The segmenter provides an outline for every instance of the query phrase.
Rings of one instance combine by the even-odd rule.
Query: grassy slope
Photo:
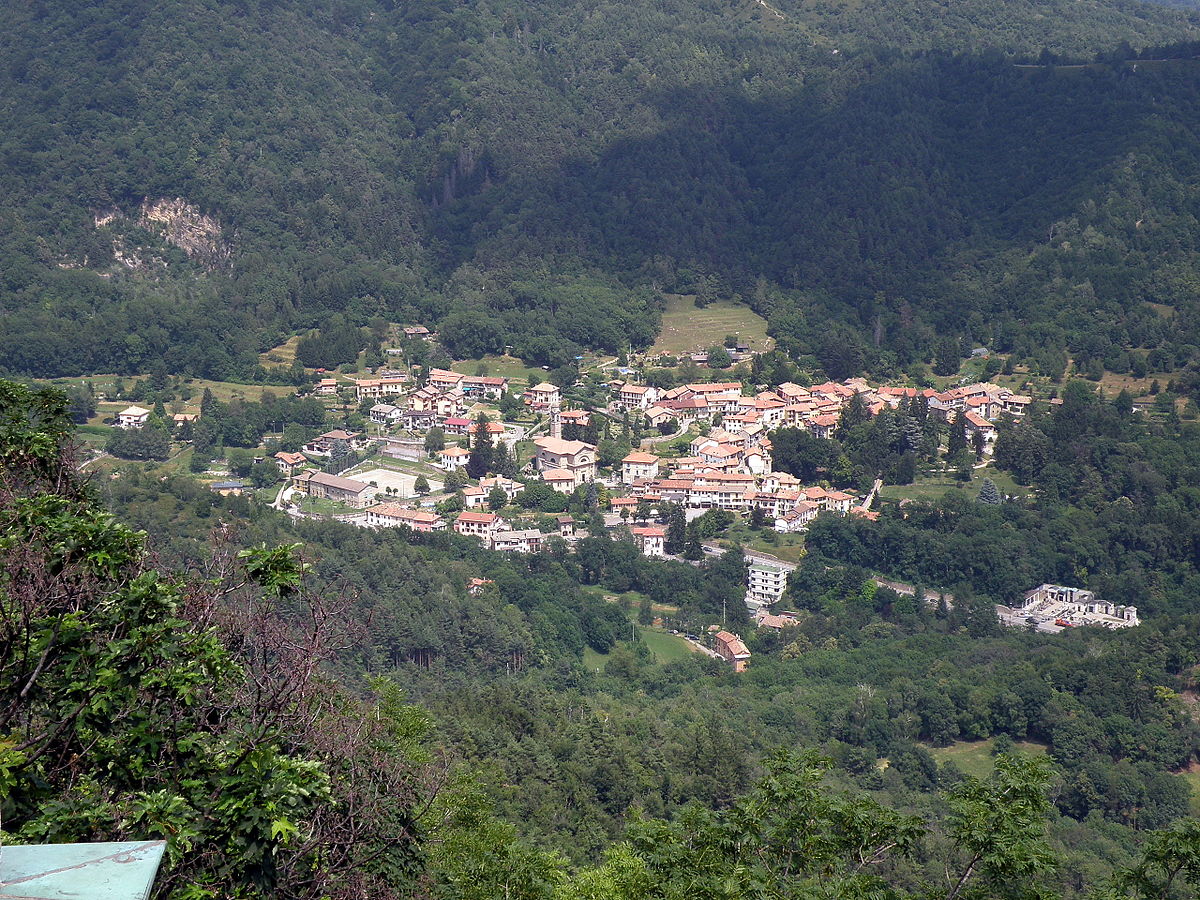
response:
[[[666,353],[674,355],[690,352],[700,352],[722,342],[727,334],[736,334],[755,349],[766,350],[774,343],[766,335],[766,320],[746,306],[728,301],[714,302],[701,309],[696,308],[693,297],[685,295],[667,295],[667,303],[659,336],[650,353]]]

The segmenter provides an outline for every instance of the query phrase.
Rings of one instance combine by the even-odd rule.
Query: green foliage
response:
[[[65,400],[0,383],[5,431],[0,437],[0,604],[5,612],[0,630],[0,771],[5,797],[5,828],[20,841],[49,842],[165,837],[166,861],[157,886],[163,896],[306,896],[339,890],[352,883],[373,891],[404,885],[413,872],[415,826],[402,790],[410,767],[361,728],[354,702],[317,685],[312,670],[328,654],[320,635],[287,628],[274,599],[286,594],[315,623],[327,616],[318,602],[298,596],[303,569],[291,547],[247,549],[234,560],[219,553],[213,569],[226,573],[215,582],[197,583],[147,567],[143,535],[115,521],[80,490],[60,450],[67,418]],[[391,814],[372,808],[361,799],[379,790],[395,791]],[[350,819],[365,829],[352,836],[344,831]]]
[[[115,456],[126,459],[145,460],[153,459],[164,460],[170,455],[170,437],[165,427],[155,423],[150,423],[139,429],[114,428],[105,443],[105,451]]]

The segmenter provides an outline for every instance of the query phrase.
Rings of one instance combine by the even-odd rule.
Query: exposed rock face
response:
[[[219,222],[215,218],[203,215],[199,209],[182,198],[153,200],[146,198],[139,208],[138,223],[143,226],[161,231],[166,241],[182,250],[190,258],[211,270],[225,268],[230,262],[232,249],[224,240]]]
[[[220,224],[215,218],[202,214],[198,207],[181,198],[152,200],[146,197],[138,208],[135,224],[162,236],[162,240],[182,250],[188,257],[211,271],[229,267],[233,248],[225,241]],[[150,247],[130,244],[122,224],[131,220],[118,207],[110,207],[93,212],[94,226],[98,229],[112,226],[114,260],[118,265],[134,272],[148,274],[157,269],[165,269],[169,264]]]

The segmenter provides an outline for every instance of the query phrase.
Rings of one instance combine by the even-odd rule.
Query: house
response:
[[[488,542],[490,549],[500,552],[511,552],[534,553],[539,552],[547,535],[536,529],[525,529],[521,530],[512,530],[498,531],[492,534]]]
[[[406,376],[393,376],[384,378],[368,379],[359,379],[354,381],[356,395],[356,399],[360,402],[365,399],[378,399],[384,396],[403,395],[408,389],[408,380]]]
[[[393,405],[380,403],[373,406],[370,411],[370,419],[375,423],[386,426],[394,425],[403,419],[404,411],[400,408]]]
[[[336,394],[338,386],[336,379],[332,378],[322,378],[314,385],[313,394],[320,396],[331,396]]]
[[[474,509],[486,505],[490,492],[498,487],[504,492],[507,502],[512,502],[516,495],[525,488],[523,484],[501,476],[481,479],[477,487],[469,487],[463,490],[464,501],[467,509]]]
[[[809,429],[813,436],[824,439],[828,439],[832,438],[839,423],[839,416],[830,414],[814,416],[808,423]]]
[[[460,383],[460,389],[469,397],[481,397],[498,400],[505,394],[508,388],[508,379],[503,377],[475,376],[465,376]]]
[[[786,512],[780,517],[776,518],[774,528],[777,533],[796,533],[804,531],[821,510],[821,504],[808,500],[801,500],[790,510]]]
[[[1044,584],[1025,593],[1021,601],[1012,607],[1024,618],[1062,626],[1098,625],[1108,628],[1120,628],[1137,626],[1140,622],[1137,607],[1118,605],[1099,600],[1093,592],[1080,588],[1051,584]]]
[[[747,667],[751,654],[739,636],[733,634],[727,631],[718,631],[714,637],[714,649],[717,654],[731,664],[734,673],[742,673]]]
[[[305,482],[307,492],[311,497],[343,502],[356,507],[365,507],[371,503],[378,491],[377,487],[363,482],[322,472],[311,472],[296,476],[295,482],[299,488],[301,479]]]
[[[308,462],[307,458],[301,453],[292,453],[281,451],[274,454],[273,459],[283,475],[290,476],[297,470]]]
[[[618,408],[626,410],[644,410],[652,406],[659,396],[658,389],[651,386],[627,384],[621,387],[618,394],[617,403]]]
[[[660,428],[667,423],[676,420],[676,413],[659,405],[654,405],[647,409],[644,414],[645,421],[652,427]]]
[[[560,413],[560,422],[564,425],[574,425],[580,427],[585,427],[589,425],[591,420],[589,412],[584,410],[567,410]]]
[[[635,526],[630,529],[640,552],[649,557],[662,557],[666,555],[665,546],[666,528],[661,526]]]
[[[964,415],[964,426],[969,446],[974,446],[976,441],[981,442],[983,453],[989,455],[993,452],[997,434],[996,427],[977,413],[968,411]]]
[[[465,511],[460,513],[454,524],[454,531],[463,535],[479,537],[487,544],[493,533],[500,529],[504,523],[496,513],[487,512]]]
[[[402,331],[407,339],[419,339],[428,340],[432,338],[434,334],[425,326],[421,325],[405,326]]]
[[[565,469],[549,469],[542,472],[542,479],[546,484],[559,493],[570,494],[578,485],[575,473]]]
[[[487,586],[495,584],[495,580],[475,577],[472,577],[467,584],[467,593],[472,596],[479,596]]]
[[[757,627],[764,628],[771,628],[777,630],[781,630],[786,627],[792,627],[798,625],[799,621],[797,617],[787,613],[776,615],[770,613],[764,608],[759,608],[754,615],[754,620]]]
[[[640,451],[632,451],[622,461],[622,482],[628,485],[640,479],[648,478],[652,479],[657,477],[659,473],[660,458],[652,454]]]
[[[406,429],[413,431],[426,431],[434,425],[437,420],[435,411],[431,408],[421,409],[409,408],[402,411]]]
[[[209,488],[212,492],[221,494],[223,496],[236,495],[241,495],[247,487],[246,483],[239,481],[220,481],[209,484]]]
[[[480,488],[489,492],[497,487],[504,491],[507,499],[511,502],[517,494],[524,490],[525,485],[521,483],[503,476],[495,476],[481,479],[479,483]]]
[[[350,432],[340,429],[336,429],[318,436],[301,448],[304,453],[311,456],[331,456],[334,448],[339,442],[344,443],[348,449],[357,451],[365,448],[370,443],[363,434],[358,432]]]
[[[368,508],[366,512],[366,525],[370,527],[393,527],[406,526],[414,531],[426,533],[446,530],[446,521],[431,511],[410,509],[393,504],[384,503]]]
[[[748,588],[745,600],[746,606],[753,610],[771,606],[778,602],[786,589],[789,569],[752,559],[748,563]]]
[[[426,383],[427,387],[443,393],[459,388],[465,377],[463,374],[447,370],[434,368],[430,370]]]
[[[462,417],[450,417],[443,420],[442,427],[446,435],[465,435],[472,423],[469,419]]]
[[[576,523],[572,516],[566,515],[560,515],[556,517],[556,522],[559,528],[559,536],[565,540],[571,540],[575,538],[576,534]]]
[[[524,394],[524,401],[535,410],[540,412],[548,410],[553,407],[561,406],[562,396],[558,387],[547,382],[543,382],[528,389]]]
[[[116,426],[125,429],[141,429],[147,424],[151,411],[137,406],[129,406],[117,415]]]
[[[447,471],[452,471],[465,468],[469,460],[470,455],[470,451],[464,448],[458,447],[449,447],[438,452],[438,466]]]
[[[178,413],[171,416],[172,423],[176,426],[180,426],[184,424],[193,424],[201,417],[196,413]]]
[[[493,421],[488,421],[485,427],[487,433],[493,442],[504,435],[505,429],[501,423]],[[469,422],[466,433],[471,436],[475,435],[478,429],[478,422]]]
[[[580,441],[569,441],[553,437],[540,437],[534,441],[536,449],[535,468],[543,474],[543,480],[547,480],[545,474],[550,471],[566,471],[571,473],[574,479],[570,489],[596,479],[596,446]]]

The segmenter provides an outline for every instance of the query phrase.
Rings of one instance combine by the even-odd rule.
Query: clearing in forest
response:
[[[649,353],[678,355],[686,353],[702,352],[722,343],[726,335],[736,334],[742,343],[757,351],[767,351],[774,343],[766,334],[767,322],[748,306],[725,300],[714,302],[703,308],[696,308],[693,295],[666,295],[667,305],[663,314],[662,329]]]

